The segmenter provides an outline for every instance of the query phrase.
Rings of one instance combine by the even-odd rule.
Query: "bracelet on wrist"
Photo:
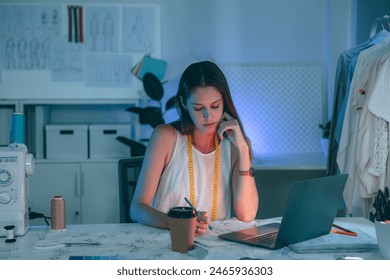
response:
[[[239,170],[239,175],[242,176],[249,176],[254,177],[254,168],[251,168],[248,170],[243,171]]]

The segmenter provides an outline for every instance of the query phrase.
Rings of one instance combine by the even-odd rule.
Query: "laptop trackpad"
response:
[[[249,239],[266,234],[267,234],[278,231],[280,226],[280,223],[273,223],[269,224],[256,227],[253,227],[233,232],[225,234],[224,235],[224,236],[219,236],[223,238],[225,236],[230,238],[234,240],[245,240]]]

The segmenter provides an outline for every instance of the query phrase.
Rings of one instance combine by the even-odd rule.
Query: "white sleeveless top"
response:
[[[159,184],[153,203],[153,207],[165,213],[167,213],[171,207],[178,206],[188,206],[183,197],[190,199],[190,188],[187,147],[187,136],[180,133],[176,130],[176,138],[175,145],[171,159],[161,176]],[[214,171],[215,151],[207,154],[202,153],[192,146],[193,167],[194,175],[195,205],[198,211],[207,211],[210,218],[212,214],[213,199],[214,193]],[[230,143],[227,139],[223,139],[220,144],[219,157],[219,177],[217,207],[217,219],[221,220],[230,218],[231,190],[231,176],[232,172],[231,159]]]

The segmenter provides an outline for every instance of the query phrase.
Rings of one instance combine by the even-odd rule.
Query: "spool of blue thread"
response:
[[[24,116],[22,113],[16,112],[11,116],[10,125],[10,143],[13,144],[15,143],[20,144],[24,144],[24,131],[25,123]]]

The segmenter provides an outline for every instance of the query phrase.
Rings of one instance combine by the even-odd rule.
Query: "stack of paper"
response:
[[[142,80],[144,75],[147,73],[151,73],[155,75],[160,81],[164,78],[167,66],[167,62],[166,61],[150,57],[149,55],[145,55],[131,70],[132,74]]]

